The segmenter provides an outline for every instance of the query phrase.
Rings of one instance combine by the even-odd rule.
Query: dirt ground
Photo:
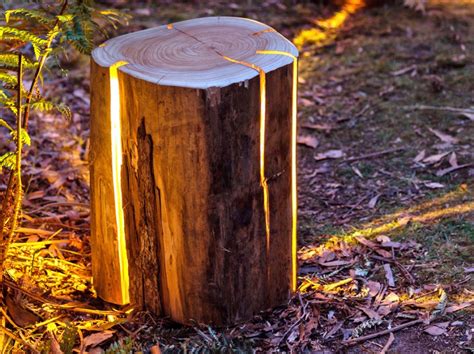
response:
[[[438,1],[430,1],[424,14],[394,4],[360,8],[347,14],[345,21],[332,29],[314,21],[332,18],[342,8],[318,2],[256,1],[159,2],[146,5],[138,2],[131,8],[123,7],[132,17],[130,26],[119,29],[118,34],[200,16],[225,15],[249,17],[269,24],[291,40],[305,30],[316,29],[302,44],[300,55],[298,174],[299,217],[299,293],[285,306],[261,314],[251,321],[231,328],[183,327],[141,313],[125,324],[125,315],[107,327],[103,312],[111,307],[87,297],[91,294],[90,273],[88,204],[89,196],[87,158],[89,128],[88,59],[83,57],[65,59],[64,67],[70,74],[47,83],[52,95],[61,94],[74,111],[71,123],[53,115],[44,115],[32,123],[33,142],[39,147],[29,152],[25,173],[29,178],[25,200],[24,227],[48,229],[46,236],[25,230],[24,241],[35,242],[56,237],[67,240],[67,261],[76,264],[76,273],[65,275],[58,265],[44,283],[27,274],[20,254],[15,254],[17,265],[13,264],[9,276],[45,298],[68,302],[78,301],[98,311],[80,318],[60,313],[82,331],[116,331],[99,344],[100,348],[148,350],[158,344],[162,351],[192,350],[258,352],[283,351],[330,353],[334,352],[451,353],[472,352],[474,329],[473,311],[474,196],[474,3],[470,1]],[[421,319],[416,325],[393,332],[393,339],[387,334],[352,343],[355,339]],[[38,251],[52,259],[60,258],[60,251],[50,248]],[[36,314],[47,315],[39,306],[29,306]],[[63,336],[69,326],[57,320]],[[88,328],[83,321],[93,321]]]

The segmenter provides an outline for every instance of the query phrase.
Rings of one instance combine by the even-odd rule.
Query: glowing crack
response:
[[[297,57],[288,52],[272,50],[258,50],[257,54],[283,55],[293,59],[292,88],[292,111],[291,134],[291,193],[292,215],[292,229],[291,246],[292,268],[292,290],[296,292],[297,282],[297,167],[296,148],[297,126],[297,88],[298,66]]]
[[[110,83],[110,110],[111,132],[112,175],[114,200],[117,236],[118,257],[120,270],[121,287],[122,303],[129,303],[129,282],[128,263],[125,233],[121,179],[122,155],[121,132],[120,92],[118,74],[118,68],[129,63],[123,61],[115,62],[109,69]]]

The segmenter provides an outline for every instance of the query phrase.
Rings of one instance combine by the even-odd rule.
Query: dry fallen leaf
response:
[[[440,140],[446,143],[451,144],[456,144],[459,140],[456,138],[452,137],[452,136],[442,132],[441,131],[430,128],[428,128],[428,130],[438,137]]]
[[[331,125],[327,123],[322,123],[316,124],[306,123],[308,124],[303,124],[302,127],[303,128],[323,131],[328,133],[335,128]]]
[[[383,266],[383,267],[385,271],[386,278],[390,287],[395,287],[395,283],[392,270],[390,264],[386,263]]]
[[[445,185],[440,183],[434,182],[426,182],[428,183],[424,183],[424,184],[427,188],[434,189],[444,188],[445,186]]]
[[[114,331],[104,331],[102,332],[94,333],[84,338],[83,344],[85,349],[90,346],[94,347],[104,342],[112,337],[114,333]]]
[[[449,327],[449,322],[445,322],[443,323],[439,323],[431,325],[424,330],[427,333],[433,336],[437,336],[446,333],[447,329],[448,325]]]
[[[314,158],[316,160],[332,159],[336,159],[341,158],[344,156],[344,152],[341,150],[328,150],[328,151],[321,153],[317,154]]]
[[[457,157],[455,152],[452,152],[449,158],[449,162],[452,167],[456,167],[458,166]]]
[[[423,162],[429,164],[433,164],[438,162],[441,161],[442,158],[449,154],[449,152],[445,152],[443,153],[432,155],[427,157],[422,160]]]
[[[297,141],[298,144],[304,145],[312,148],[316,148],[319,144],[319,142],[317,138],[313,136],[308,135],[304,135],[302,136],[298,136]]]
[[[376,205],[378,200],[381,195],[382,194],[377,194],[377,195],[371,198],[368,204],[368,208],[372,209],[375,208]]]
[[[7,296],[5,300],[8,310],[10,315],[13,320],[18,326],[23,327],[31,325],[39,321],[39,317],[29,310],[24,308],[14,300],[11,296]]]
[[[474,121],[474,113],[469,112],[465,111],[467,112],[461,112],[461,115],[467,118],[472,121]]]
[[[303,98],[299,98],[298,101],[299,104],[304,107],[308,107],[313,106],[315,105],[314,101],[308,100],[310,99]]]
[[[353,170],[355,174],[361,178],[363,178],[363,176],[360,170],[355,166],[351,166],[352,171]]]
[[[413,160],[415,162],[420,162],[424,159],[426,155],[426,151],[424,150],[423,150],[419,152]]]
[[[462,309],[474,306],[474,302],[464,302],[466,303],[457,304],[450,306],[445,309],[445,313],[451,313],[456,312]]]
[[[381,316],[375,311],[367,307],[362,306],[358,307],[361,311],[362,311],[371,319],[381,319]]]

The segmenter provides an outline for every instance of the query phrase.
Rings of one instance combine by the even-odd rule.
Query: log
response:
[[[118,304],[130,303],[136,308],[167,316],[180,323],[200,322],[218,325],[235,323],[249,318],[260,311],[284,303],[296,286],[296,117],[297,49],[271,27],[248,19],[228,17],[210,17],[186,21],[123,35],[107,41],[93,52],[91,67],[91,233],[93,280],[98,295],[107,301]]]

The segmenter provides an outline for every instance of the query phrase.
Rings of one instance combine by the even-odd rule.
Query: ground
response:
[[[300,57],[298,175],[299,217],[299,291],[287,305],[261,314],[251,321],[232,328],[182,327],[141,314],[128,318],[132,322],[124,323],[126,312],[113,312],[110,306],[89,298],[92,291],[90,280],[88,201],[89,197],[87,162],[89,125],[88,64],[85,57],[64,58],[63,66],[69,70],[68,76],[47,83],[51,95],[62,95],[72,107],[74,114],[70,123],[54,115],[39,116],[32,124],[33,147],[29,152],[25,174],[29,176],[25,198],[22,242],[29,242],[30,249],[21,244],[13,247],[10,285],[15,291],[11,294],[24,300],[27,310],[44,320],[54,314],[60,318],[25,331],[16,331],[24,336],[16,341],[17,348],[29,341],[25,335],[63,345],[66,332],[77,333],[85,349],[83,337],[96,330],[105,341],[94,338],[102,348],[131,346],[145,350],[156,344],[163,350],[202,348],[225,350],[348,352],[380,352],[387,343],[389,353],[469,352],[473,350],[472,282],[474,243],[474,60],[474,4],[469,1],[430,1],[424,15],[394,4],[354,9],[344,14],[343,22],[331,28],[315,21],[332,18],[341,8],[325,4],[270,1],[261,4],[252,1],[168,3],[149,6],[139,3],[132,9],[122,9],[133,16],[130,26],[119,30],[125,32],[205,15],[228,15],[250,17],[269,24],[290,39],[296,38],[304,30],[315,28],[302,44]],[[387,333],[368,340],[364,336],[419,319],[413,326],[395,332],[392,343]],[[9,314],[16,322],[27,317],[17,305],[10,305]],[[80,309],[74,313],[66,309],[72,302]],[[56,305],[44,308],[48,300]]]

